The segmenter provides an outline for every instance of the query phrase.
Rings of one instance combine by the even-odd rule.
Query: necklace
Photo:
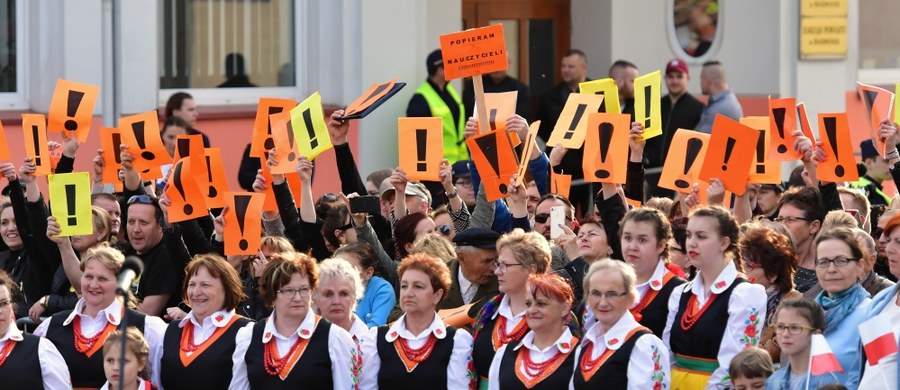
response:
[[[417,349],[411,348],[408,343],[407,340],[401,337],[397,340],[402,354],[408,359],[416,363],[420,363],[424,361],[429,357],[433,350],[436,342],[436,338],[432,333],[428,338],[423,346]]]
[[[5,362],[7,358],[10,354],[16,343],[16,341],[9,339],[8,339],[5,346],[4,346],[2,350],[0,350],[0,366],[2,366]]]
[[[76,315],[73,321],[73,326],[75,341],[75,350],[83,354],[91,350],[97,341],[106,333],[107,329],[103,329],[93,336],[91,337],[84,337],[81,330],[81,317]]]
[[[278,376],[286,365],[295,352],[301,345],[305,348],[308,340],[300,337],[299,336],[285,355],[279,358],[276,342],[274,338],[267,343],[264,353],[265,370],[269,375]]]
[[[525,320],[522,318],[510,333],[506,333],[507,318],[501,315],[495,324],[494,331],[492,335],[492,343],[495,352],[500,346],[508,344],[511,341],[521,339],[529,329]]]
[[[180,345],[180,350],[187,352],[193,352],[200,348],[203,343],[198,344],[194,344],[194,334],[193,330],[194,326],[192,322],[188,321],[183,330],[183,335],[187,336],[182,338]]]
[[[585,381],[590,381],[591,377],[596,373],[597,369],[605,363],[612,354],[614,350],[608,349],[601,354],[596,358],[592,358],[594,343],[589,341],[583,351],[580,363],[581,370],[584,377]]]
[[[692,292],[685,312],[681,317],[680,324],[681,328],[685,331],[689,331],[699,320],[702,316],[711,306],[718,296],[718,294],[712,294],[711,296],[699,311],[697,307],[698,305],[696,297]]]

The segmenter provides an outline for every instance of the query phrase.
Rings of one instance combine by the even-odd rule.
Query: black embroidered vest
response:
[[[573,378],[573,382],[575,390],[586,389],[596,389],[601,388],[615,390],[620,389],[627,390],[628,386],[628,379],[627,375],[631,354],[638,339],[643,335],[652,334],[651,332],[644,330],[639,330],[629,338],[600,366],[592,377],[590,381],[585,382],[583,374],[580,367],[580,362],[583,356],[577,356],[575,362],[576,366]]]
[[[264,365],[264,351],[266,346],[262,342],[262,338],[266,325],[265,321],[258,322],[253,326],[252,338],[245,357],[248,378],[251,388],[256,389],[332,389],[333,385],[332,368],[328,345],[331,323],[322,318],[317,325],[303,353],[285,379],[268,374]]]
[[[40,337],[29,334],[23,334],[23,340],[17,342],[10,354],[2,365],[0,365],[0,382],[3,388],[14,389],[43,389],[42,369],[40,365],[39,356],[39,347]],[[14,342],[11,340],[7,340],[7,343]]]
[[[575,367],[575,348],[574,344],[565,359],[555,371],[529,389],[521,382],[516,373],[516,360],[520,350],[526,353],[526,347],[522,346],[517,350],[513,347],[519,343],[509,343],[502,358],[499,373],[499,381],[498,385],[500,390],[548,390],[567,389]]]
[[[668,313],[668,302],[674,288],[686,282],[679,277],[673,277],[662,287],[654,298],[641,313],[642,317],[639,323],[644,326],[650,329],[658,338],[662,339],[664,330],[666,324]],[[650,293],[651,289],[646,292]]]
[[[251,321],[240,316],[227,330],[189,365],[185,368],[180,357],[180,347],[182,330],[177,321],[170,322],[166,330],[163,342],[163,354],[160,366],[162,387],[168,390],[185,389],[227,389],[231,381],[233,364],[232,358],[236,345],[236,335],[239,329]]]
[[[381,366],[378,376],[378,384],[380,389],[405,390],[403,389],[418,390],[426,386],[431,390],[446,389],[448,381],[447,372],[454,344],[454,337],[457,329],[449,326],[446,329],[446,336],[442,339],[437,339],[432,352],[426,360],[418,364],[412,372],[408,372],[393,343],[386,342],[385,337],[389,329],[388,325],[378,327],[376,345],[378,354],[381,361]]]
[[[672,351],[676,354],[697,358],[710,359],[717,359],[721,342],[726,329],[729,317],[728,308],[731,295],[737,285],[747,282],[742,278],[737,278],[730,287],[718,295],[715,300],[689,331],[685,331],[681,325],[681,321],[687,309],[689,299],[693,295],[690,290],[690,286],[686,286],[684,292],[680,298],[679,307],[675,317],[670,336],[670,343]],[[671,359],[676,358],[672,355]]]

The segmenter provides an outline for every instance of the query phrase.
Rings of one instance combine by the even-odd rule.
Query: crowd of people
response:
[[[658,174],[644,172],[663,164],[674,129],[701,127],[716,114],[742,115],[719,62],[706,65],[700,78],[711,103],[705,106],[686,92],[687,66],[678,59],[667,64],[663,135],[644,143],[642,123],[631,123],[626,184],[580,185],[565,196],[549,191],[552,176],[580,172],[581,156],[560,147],[534,148],[524,183],[511,179],[507,198],[488,202],[480,177],[460,140],[475,134],[477,123],[444,78],[439,52],[428,57],[429,77],[410,104],[410,112],[444,117],[446,159],[442,162],[439,183],[410,182],[402,168],[379,170],[362,179],[347,141],[349,126],[338,109],[326,122],[335,151],[341,189],[336,193],[312,194],[313,161],[299,158],[300,193],[293,193],[283,174],[255,173],[250,189],[273,193],[278,210],[263,212],[260,253],[250,256],[225,255],[225,210],[212,210],[201,218],[168,223],[168,200],[158,182],[143,181],[133,164],[137,145],[120,146],[122,191],[114,194],[100,180],[106,162],[100,150],[94,158],[93,234],[60,238],[60,224],[50,214],[30,157],[19,165],[0,163],[0,172],[8,182],[0,209],[0,382],[3,388],[245,389],[249,388],[472,389],[712,389],[899,388],[897,352],[875,356],[863,345],[859,325],[877,320],[890,325],[885,331],[897,345],[900,302],[896,280],[900,275],[900,202],[882,197],[880,179],[900,179],[900,136],[896,123],[881,122],[879,138],[888,145],[887,160],[876,153],[864,156],[873,178],[860,186],[816,180],[815,169],[826,158],[818,143],[796,132],[795,150],[803,157],[796,179],[784,184],[748,184],[746,193],[727,200],[721,180],[713,179],[707,192],[674,193],[657,187]],[[563,57],[563,83],[546,94],[537,115],[549,123],[586,75],[585,54],[573,49]],[[172,155],[174,133],[194,132],[195,107],[189,95],[169,104],[161,135]],[[609,72],[619,85],[622,112],[633,112],[634,64],[619,60]],[[117,279],[127,256],[140,256],[145,266],[128,300],[116,295]],[[823,335],[841,369],[820,374],[811,364],[814,344]],[[65,137],[56,173],[71,172],[80,142]],[[380,198],[380,213],[351,212],[350,199],[371,194]],[[506,120],[506,128],[526,139],[528,120],[517,113]],[[493,74],[493,84],[522,90],[522,84]],[[282,158],[271,148],[264,163],[273,166]],[[564,208],[561,222],[551,217],[553,207]]]

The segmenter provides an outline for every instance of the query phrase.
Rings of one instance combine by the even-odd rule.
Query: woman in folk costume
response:
[[[264,321],[247,325],[238,332],[236,348],[233,355],[234,373],[229,389],[354,389],[361,363],[357,345],[346,331],[337,325],[315,314],[310,308],[312,292],[318,287],[319,271],[314,258],[303,254],[285,253],[276,256],[264,267],[260,282],[261,295],[268,306],[274,308],[271,316]]]
[[[35,330],[34,334],[45,337],[53,342],[67,363],[73,388],[99,388],[106,380],[101,349],[105,341],[124,319],[129,326],[134,326],[142,331],[150,346],[150,358],[158,357],[161,352],[165,323],[158,317],[148,316],[128,308],[117,296],[116,292],[118,275],[124,262],[124,254],[106,245],[102,244],[85,252],[82,257],[80,265],[81,275],[79,284],[81,297],[77,303],[74,310],[59,312],[48,318]],[[158,366],[150,365],[151,377],[159,374]]]
[[[359,383],[361,389],[420,389],[424,386],[434,389],[474,389],[474,378],[470,366],[471,362],[472,338],[467,332],[445,325],[436,312],[437,305],[450,288],[451,278],[449,269],[443,261],[422,253],[408,255],[400,262],[398,272],[400,279],[400,304],[404,314],[393,324],[370,329],[362,341],[363,363],[362,374]]]
[[[186,279],[183,288],[183,297],[192,310],[180,321],[173,321],[165,331],[160,366],[160,382],[162,388],[169,390],[178,389],[223,389],[228,387],[232,377],[232,358],[236,345],[236,334],[251,321],[236,314],[235,310],[244,297],[242,282],[236,270],[222,257],[212,254],[196,255],[185,269]]]
[[[666,259],[668,242],[672,237],[671,226],[666,216],[661,211],[650,208],[638,208],[630,211],[623,217],[621,240],[621,248],[624,260],[633,267],[636,277],[636,289],[639,301],[630,309],[634,318],[658,337],[662,337],[668,314],[668,302],[673,289],[686,282],[669,269],[669,265]]]
[[[5,271],[0,271],[0,383],[4,388],[17,389],[46,389],[67,388],[71,387],[69,372],[66,363],[52,342],[44,338],[24,333],[18,329],[15,323],[15,300],[14,295],[17,291],[17,286]]]
[[[675,288],[668,302],[669,312],[663,339],[669,347],[673,367],[671,379],[672,389],[714,389],[719,385],[728,384],[727,371],[732,357],[748,346],[757,346],[766,312],[766,295],[763,287],[750,283],[739,275],[738,262],[740,255],[738,247],[739,226],[729,211],[720,207],[704,207],[696,210],[690,217],[687,227],[686,249],[692,266],[697,268],[699,274],[691,281]]]
[[[637,299],[637,292],[635,288],[636,275],[632,267],[618,260],[605,259],[591,265],[585,277],[585,293],[588,309],[592,311],[596,320],[595,324],[585,332],[584,338],[576,353],[576,367],[570,389],[657,389],[668,388],[670,367],[668,350],[659,338],[648,328],[637,322],[629,309]]]

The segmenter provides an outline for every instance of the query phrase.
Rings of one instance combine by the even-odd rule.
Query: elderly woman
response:
[[[530,329],[525,318],[527,291],[526,284],[530,275],[545,273],[550,263],[550,246],[542,236],[535,232],[525,232],[520,229],[516,229],[504,235],[497,242],[498,257],[494,267],[494,272],[497,276],[500,293],[485,304],[475,321],[474,342],[472,359],[480,388],[486,388],[490,366],[498,349],[509,343],[518,343]]]
[[[78,292],[81,296],[74,310],[59,312],[43,321],[33,334],[48,338],[56,347],[67,363],[72,381],[72,387],[100,387],[107,381],[103,367],[102,353],[98,353],[109,334],[115,330],[122,321],[127,321],[128,326],[135,326],[142,331],[151,347],[150,357],[159,357],[165,325],[159,317],[147,316],[127,308],[116,296],[117,278],[124,261],[124,255],[117,250],[102,244],[84,253],[80,267],[81,274]],[[159,371],[158,366],[151,366],[152,375],[158,375]]]
[[[368,327],[386,325],[389,314],[397,301],[394,288],[389,282],[380,276],[376,275],[376,258],[369,244],[365,243],[352,243],[339,248],[335,253],[335,257],[345,260],[357,269],[364,288],[355,311],[356,316],[362,320],[364,326]],[[353,331],[348,329],[352,335],[358,335]]]
[[[863,360],[865,367],[860,383],[860,388],[876,388],[880,386],[887,386],[892,389],[900,389],[900,376],[898,376],[898,355],[896,352],[878,359],[872,364],[868,356]],[[866,321],[878,321],[889,324],[895,324],[890,328],[895,341],[900,337],[900,327],[896,326],[900,321],[900,284],[882,291],[874,297],[866,315]],[[891,274],[900,278],[900,214],[894,214],[886,224],[884,230],[884,236],[888,239],[885,249]],[[890,378],[894,379],[887,383],[881,382],[882,378]]]
[[[639,296],[636,287],[637,276],[633,268],[620,261],[605,259],[591,265],[586,275],[584,285],[588,307],[594,314],[596,322],[585,334],[576,354],[577,365],[572,381],[574,389],[612,388],[617,389],[642,389],[669,388],[669,359],[668,350],[660,339],[636,320],[629,309]]]
[[[747,346],[757,346],[759,339],[759,331],[766,314],[766,296],[764,287],[747,282],[740,274],[734,262],[739,259],[738,237],[740,228],[730,211],[720,207],[702,207],[693,212],[687,224],[686,250],[691,263],[697,270],[697,276],[691,281],[675,288],[669,299],[667,324],[663,334],[663,339],[669,347],[671,358],[674,362],[672,373],[672,389],[693,389],[708,388],[728,383],[727,370],[733,357]]]
[[[363,286],[358,269],[349,262],[341,258],[333,258],[325,260],[319,264],[319,282],[313,293],[313,302],[319,315],[348,332],[354,339],[360,340],[369,328],[365,321],[354,313],[354,308],[363,295]]]
[[[192,309],[183,320],[171,322],[165,332],[160,367],[160,382],[152,381],[167,389],[226,388],[232,379],[232,355],[235,351],[237,331],[251,321],[236,314],[235,309],[244,297],[242,285],[237,272],[227,261],[218,255],[206,254],[195,256],[185,269],[186,278],[182,292],[183,299]]]
[[[12,297],[17,291],[17,286],[5,271],[0,271],[0,382],[5,388],[18,389],[26,389],[43,388],[48,389],[71,388],[69,372],[65,361],[51,341],[34,335],[24,333],[16,327],[13,314],[15,302]]]
[[[450,288],[451,278],[450,271],[444,262],[424,254],[412,254],[401,261],[398,271],[400,278],[400,304],[404,313],[394,324],[370,329],[362,341],[363,365],[359,382],[360,389],[420,389],[424,383],[435,389],[465,389],[474,384],[468,366],[471,353],[472,338],[467,332],[446,326],[436,312],[437,305]]]
[[[739,242],[744,270],[750,282],[761,285],[765,288],[767,296],[767,305],[765,325],[760,341],[760,346],[766,350],[774,362],[780,361],[780,349],[775,340],[775,331],[772,325],[776,310],[783,299],[801,298],[802,294],[793,289],[793,274],[798,264],[798,259],[789,238],[762,224],[749,224]]]
[[[237,334],[237,344],[232,356],[234,374],[229,389],[284,389],[293,388],[316,389],[344,389],[353,387],[359,354],[355,343],[345,330],[333,323],[315,314],[309,309],[311,292],[318,288],[319,274],[315,260],[307,255],[292,253],[284,253],[274,257],[265,267],[261,279],[261,294],[267,305],[273,308],[272,315],[266,320],[244,326]]]
[[[502,345],[496,352],[490,366],[488,389],[519,389],[525,387],[531,389],[557,389],[564,388],[570,383],[575,363],[575,350],[580,339],[572,333],[567,325],[570,317],[574,294],[569,284],[560,275],[550,274],[535,274],[528,277],[526,301],[527,322],[530,330],[519,343]]]

